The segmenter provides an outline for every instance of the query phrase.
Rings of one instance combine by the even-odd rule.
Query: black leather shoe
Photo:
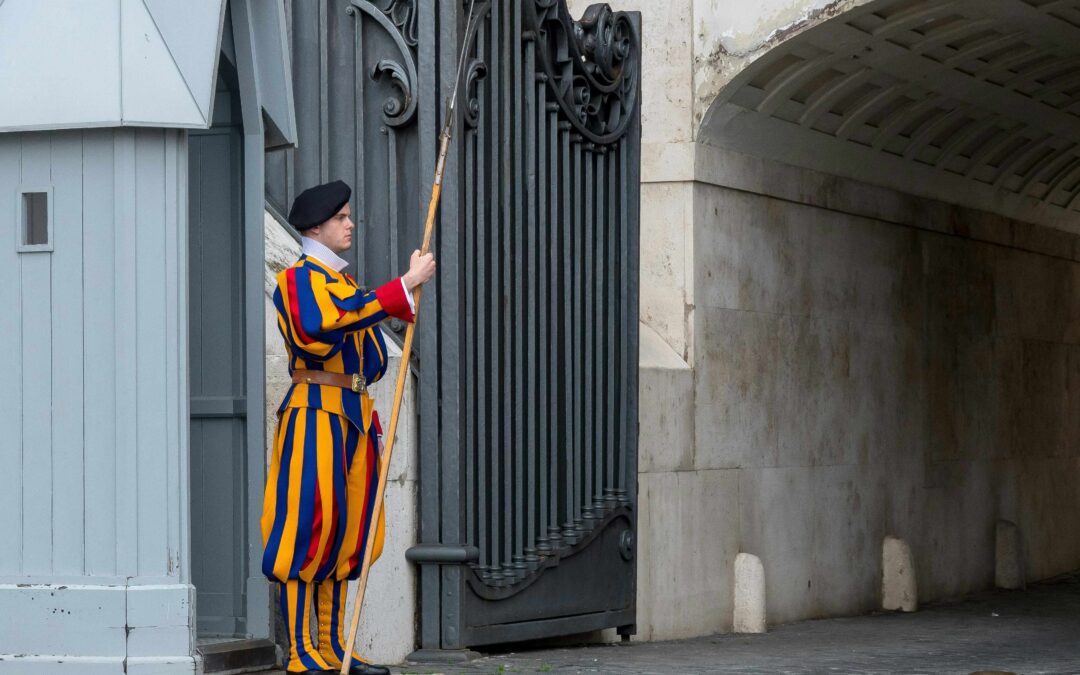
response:
[[[364,662],[354,661],[349,670],[350,675],[390,675],[390,670],[384,666],[365,663]]]

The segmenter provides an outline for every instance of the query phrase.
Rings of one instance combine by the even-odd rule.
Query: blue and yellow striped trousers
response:
[[[289,407],[280,416],[266,487],[261,524],[264,544],[263,571],[267,577],[281,583],[280,604],[290,643],[287,667],[290,672],[339,667],[344,655],[345,600],[348,580],[359,578],[370,526],[378,477],[378,419],[376,414],[366,435],[345,417],[316,408]],[[385,524],[380,509],[380,519],[374,531],[372,562],[381,555]],[[310,610],[314,604],[318,622],[317,646],[310,635]]]

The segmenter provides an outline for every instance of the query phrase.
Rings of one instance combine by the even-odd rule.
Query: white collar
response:
[[[349,263],[319,241],[302,235],[301,241],[302,243],[302,250],[304,255],[315,258],[335,271],[339,272],[346,267]]]

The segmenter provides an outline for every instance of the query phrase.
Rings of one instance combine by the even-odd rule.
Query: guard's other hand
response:
[[[430,253],[421,256],[420,250],[415,250],[411,257],[409,271],[403,276],[406,286],[411,290],[417,286],[427,282],[433,277],[436,270],[436,266],[434,255]]]

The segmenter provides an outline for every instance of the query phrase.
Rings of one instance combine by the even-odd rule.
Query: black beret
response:
[[[317,226],[328,220],[344,207],[351,197],[351,188],[344,182],[340,180],[335,181],[306,189],[295,198],[288,216],[288,221],[296,230],[301,231]]]

